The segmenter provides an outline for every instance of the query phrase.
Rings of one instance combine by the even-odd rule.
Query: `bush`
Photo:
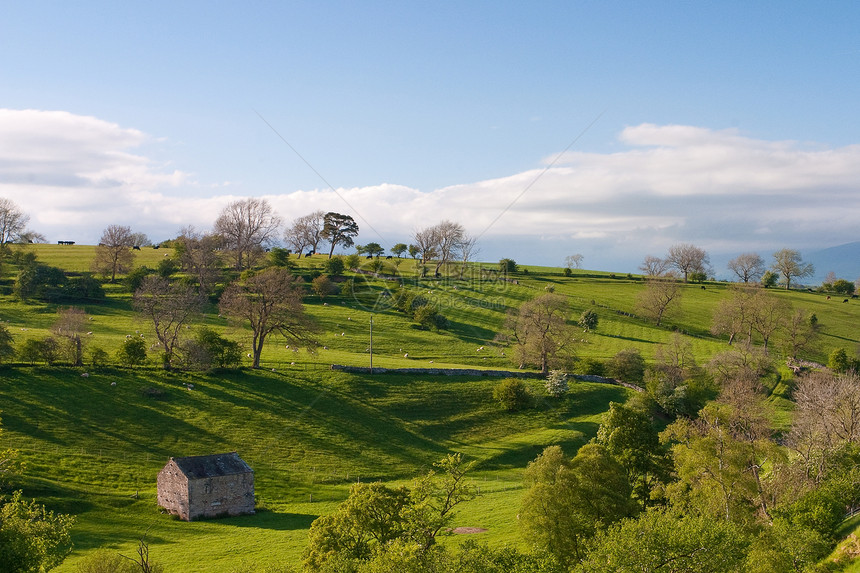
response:
[[[413,316],[413,320],[425,329],[433,329],[437,328],[437,320],[438,310],[434,305],[427,304],[417,307],[414,311]]]
[[[518,270],[518,265],[513,259],[505,258],[499,261],[499,271],[505,274],[512,273],[516,273]]]
[[[548,394],[553,397],[559,398],[568,392],[569,388],[567,374],[561,371],[553,370],[548,375],[545,387]]]
[[[571,269],[566,267],[565,269],[564,267],[563,273],[565,277],[569,277],[572,275],[572,271]]]
[[[277,247],[273,247],[268,254],[269,262],[271,266],[286,268],[290,268],[291,264],[289,260],[290,251],[288,249]]]
[[[852,366],[852,362],[844,348],[838,348],[831,352],[829,356],[827,367],[831,370],[838,373],[846,373]]]
[[[239,366],[242,357],[241,348],[238,342],[225,338],[209,328],[204,328],[199,329],[195,337],[195,340],[199,346],[203,348],[209,357],[210,367],[229,368],[234,368]]]
[[[102,300],[107,298],[101,282],[89,273],[87,273],[80,277],[70,279],[62,291],[64,298],[71,299]]]
[[[325,275],[322,275],[315,278],[311,281],[311,287],[313,291],[320,299],[324,299],[328,295],[333,293],[335,288],[329,277]]]
[[[616,379],[633,384],[640,384],[644,381],[645,365],[645,361],[637,349],[630,348],[619,351],[607,364],[607,370],[610,376]]]
[[[12,336],[8,329],[5,325],[0,324],[0,362],[8,358],[12,358],[15,354]]]
[[[493,390],[493,398],[499,402],[505,410],[512,412],[527,408],[531,405],[532,401],[531,395],[527,387],[524,382],[518,379],[505,379],[495,386]]]
[[[123,280],[124,284],[130,292],[134,293],[139,289],[144,279],[155,271],[145,266],[141,266],[130,271]]]
[[[137,366],[144,363],[146,359],[146,345],[144,339],[140,338],[127,338],[122,344],[120,348],[117,352],[117,359],[120,364],[131,367]]]
[[[605,364],[599,360],[594,358],[582,358],[577,365],[578,374],[600,376],[605,376],[606,372]]]
[[[345,266],[343,257],[338,255],[326,260],[324,266],[325,271],[329,276],[334,277],[341,276],[344,270]]]
[[[762,275],[761,282],[764,288],[768,288],[776,286],[779,278],[778,274],[771,271],[767,271]]]
[[[90,362],[93,367],[98,367],[106,365],[109,361],[109,356],[107,352],[100,347],[92,347],[90,350]]]
[[[855,285],[851,282],[844,279],[839,279],[833,283],[832,288],[836,293],[846,295],[850,295],[854,293],[855,289]]]
[[[347,255],[344,260],[345,268],[350,269],[350,270],[359,268],[361,262],[361,258],[358,254],[352,253],[354,254]]]

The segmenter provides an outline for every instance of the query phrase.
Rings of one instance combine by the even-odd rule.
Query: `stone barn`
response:
[[[187,521],[191,521],[201,517],[232,516],[254,513],[255,504],[254,495],[254,472],[235,452],[222,454],[171,458],[157,476],[157,501],[159,506]]]

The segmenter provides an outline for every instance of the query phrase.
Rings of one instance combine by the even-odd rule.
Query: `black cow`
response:
[[[134,251],[135,250],[139,250],[137,251],[142,250],[139,248],[141,247],[136,245],[132,247]]]

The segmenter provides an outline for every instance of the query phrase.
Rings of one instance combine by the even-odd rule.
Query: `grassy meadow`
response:
[[[493,543],[521,544],[516,521],[525,466],[547,445],[560,444],[570,454],[594,435],[610,401],[624,402],[631,391],[618,386],[577,382],[563,399],[544,398],[541,380],[527,381],[537,399],[535,409],[507,414],[491,398],[497,378],[350,374],[330,370],[330,364],[369,366],[373,322],[373,366],[514,369],[505,348],[493,342],[509,309],[549,290],[568,297],[573,321],[587,308],[599,315],[598,329],[581,335],[577,355],[605,360],[624,348],[637,348],[647,360],[677,331],[690,341],[700,364],[727,348],[727,342],[708,333],[714,310],[727,293],[727,284],[684,285],[680,311],[659,328],[634,315],[635,298],[645,285],[640,277],[576,270],[567,278],[559,268],[525,267],[505,281],[487,264],[474,266],[462,277],[420,278],[413,260],[385,261],[409,288],[436,303],[451,324],[443,332],[422,331],[391,305],[391,281],[347,273],[356,282],[355,296],[306,297],[306,308],[319,324],[319,350],[286,348],[282,338],[271,336],[263,352],[261,368],[198,373],[159,370],[153,351],[150,364],[139,368],[0,365],[1,448],[18,448],[27,468],[19,486],[50,508],[75,515],[74,552],[57,570],[70,573],[83,556],[103,546],[131,555],[139,537],[147,535],[153,558],[173,571],[228,572],[249,561],[260,564],[299,561],[312,520],[333,510],[356,481],[407,482],[447,453],[457,451],[478,462],[473,476],[482,496],[462,506],[455,525],[482,527],[488,531],[470,537]],[[155,475],[170,456],[198,455],[236,450],[256,472],[257,515],[186,523],[159,512],[155,503]],[[860,341],[860,301],[845,303],[818,293],[773,290],[796,307],[815,312],[824,331],[822,344],[806,358],[824,362],[830,350],[842,346],[852,354]],[[92,325],[86,344],[114,353],[128,335],[151,338],[149,326],[134,314],[129,291],[119,284],[106,285],[107,300],[83,305]],[[0,317],[17,343],[49,334],[58,307],[40,302],[21,303],[10,294],[0,294]],[[88,271],[95,249],[90,246],[35,245],[39,261],[77,273]],[[241,325],[230,323],[212,305],[192,326],[205,324],[249,347],[249,332]],[[786,380],[772,388],[780,425],[789,419]],[[171,249],[142,248],[135,264],[155,268]],[[295,261],[297,274],[323,269],[324,255]],[[457,543],[469,536],[447,536],[442,542]],[[14,269],[3,267],[8,280]]]

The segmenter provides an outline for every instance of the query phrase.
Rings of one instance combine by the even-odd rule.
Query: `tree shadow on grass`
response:
[[[278,531],[299,530],[306,530],[310,528],[312,522],[319,517],[318,515],[304,514],[300,514],[262,510],[253,515],[241,516],[219,519],[218,521],[226,525],[237,527],[263,529]]]

